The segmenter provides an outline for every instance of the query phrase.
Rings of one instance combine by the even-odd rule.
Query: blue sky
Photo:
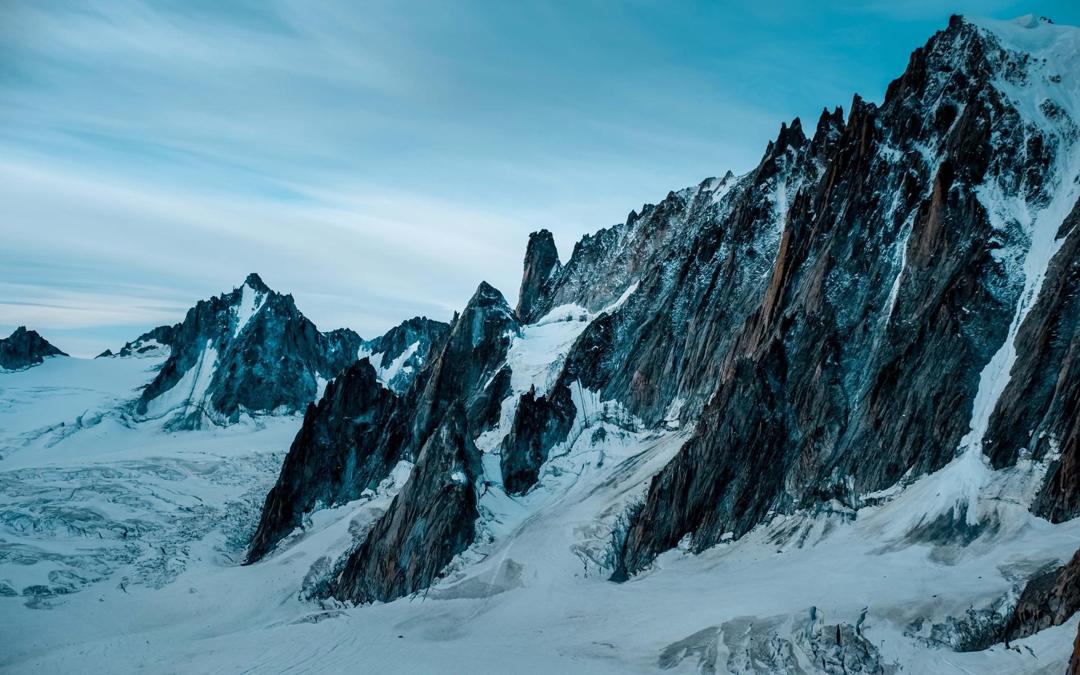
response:
[[[848,105],[853,92],[879,102],[889,81],[901,73],[912,50],[945,25],[951,12],[1005,19],[1034,11],[1061,23],[1080,24],[1080,4],[1073,2],[815,2],[294,2],[113,1],[105,2],[3,2],[0,14],[0,334],[27,323],[73,354],[87,355],[121,344],[151,326],[178,321],[195,300],[232,288],[255,270],[274,288],[294,294],[301,309],[323,329],[349,325],[369,337],[416,313],[447,319],[485,278],[515,300],[527,233],[544,226],[554,231],[564,260],[580,235],[622,220],[631,209],[712,175],[752,168],[781,123],[796,116],[815,121],[823,106]]]

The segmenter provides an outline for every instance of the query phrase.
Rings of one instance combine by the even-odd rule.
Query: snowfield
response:
[[[660,557],[653,569],[621,585],[610,581],[610,533],[620,526],[620,516],[683,443],[690,431],[642,432],[613,407],[575,397],[593,417],[579,417],[569,443],[553,451],[538,488],[521,498],[509,497],[493,482],[481,497],[480,537],[432,590],[391,603],[356,608],[314,599],[312,593],[388,504],[411,468],[400,465],[375,493],[348,505],[316,512],[266,560],[251,566],[239,565],[261,504],[300,421],[298,417],[265,417],[224,428],[168,433],[152,422],[134,422],[123,410],[160,361],[139,358],[85,360],[59,358],[27,371],[0,375],[0,455],[0,671],[18,673],[426,672],[431,673],[821,672],[822,667],[859,672],[980,673],[1063,672],[1078,619],[1020,642],[973,652],[954,651],[987,625],[1033,573],[1066,560],[1080,544],[1080,521],[1054,526],[1027,513],[1024,494],[1037,465],[994,474],[997,488],[978,492],[979,509],[996,515],[1001,526],[964,546],[925,543],[909,533],[912,514],[937,512],[934,496],[950,496],[965,476],[944,471],[915,481],[856,514],[840,510],[781,517],[741,539],[695,556],[676,550]],[[528,336],[547,345],[564,341],[542,326],[526,332],[513,353],[543,380]]]

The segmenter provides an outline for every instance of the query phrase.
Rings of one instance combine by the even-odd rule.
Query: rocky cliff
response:
[[[709,179],[631,212],[625,221],[583,238],[563,263],[548,231],[530,236],[516,312],[492,287],[482,284],[437,351],[401,393],[380,432],[358,452],[376,456],[362,480],[369,486],[399,460],[415,463],[410,480],[332,585],[338,597],[359,602],[392,599],[424,589],[475,537],[476,522],[485,517],[477,491],[513,500],[565,475],[544,470],[595,423],[595,444],[611,433],[664,435],[683,428],[688,440],[653,477],[613,534],[608,572],[627,580],[676,545],[695,553],[740,538],[777,517],[830,509],[847,515],[880,503],[927,476],[939,476],[934,502],[915,505],[899,536],[902,541],[964,546],[1003,527],[998,513],[981,498],[1004,503],[1000,483],[1009,477],[1009,503],[1057,522],[1077,517],[1078,451],[1078,247],[1080,243],[1080,88],[1075,80],[1076,36],[1041,20],[993,27],[956,17],[917,51],[879,105],[854,97],[848,111],[825,109],[811,129],[797,119],[784,125],[751,172]],[[311,423],[339,439],[287,462],[278,485],[316,474],[330,486],[346,485],[341,457],[351,438],[329,410]],[[287,498],[306,510],[322,498]],[[268,502],[263,521],[288,510]],[[341,417],[362,415],[363,410],[341,405]]]
[[[904,476],[934,472],[964,453],[985,464],[983,448],[994,406],[1010,404],[1002,394],[1021,369],[1045,371],[1026,416],[1045,421],[1043,446],[1027,449],[1039,460],[1064,439],[1074,419],[1060,419],[1054,411],[1070,394],[1073,383],[1049,384],[1073,366],[1059,358],[1072,336],[1059,336],[1026,366],[1015,364],[1019,331],[1037,333],[1056,300],[1033,301],[1057,293],[1067,298],[1071,262],[1057,235],[1076,202],[1077,136],[1069,90],[1052,88],[1059,66],[1014,49],[1008,39],[958,18],[913,55],[906,74],[891,84],[881,107],[857,100],[834,141],[819,133],[797,153],[817,155],[818,177],[801,185],[783,216],[781,241],[762,297],[736,333],[721,362],[715,396],[703,412],[696,435],[655,479],[630,529],[621,559],[631,573],[690,534],[696,551],[714,545],[728,532],[741,536],[774,512],[787,512],[831,499],[858,508],[861,496],[894,485]],[[1013,462],[1027,438],[1007,438],[998,430],[995,456],[1001,466]],[[962,527],[972,524],[958,493],[956,507],[938,514]],[[1065,499],[1051,481],[1048,500]]]
[[[465,438],[470,448],[473,439],[494,423],[507,382],[497,376],[519,323],[500,292],[484,282],[438,341],[431,357],[399,395],[384,387],[367,358],[350,368],[328,387],[322,400],[307,410],[302,428],[290,448],[276,485],[267,497],[258,529],[248,553],[249,563],[259,560],[283,537],[299,524],[303,514],[318,505],[329,506],[357,499],[365,489],[374,488],[400,460],[416,464],[416,469],[391,508],[421,513],[440,487],[427,465],[442,461],[446,452],[465,452],[459,437]],[[381,565],[374,557],[388,545],[373,541],[365,555],[365,565]],[[457,527],[470,511],[460,511],[434,511],[432,518],[449,517]],[[410,584],[396,581],[377,594],[379,599]],[[374,535],[394,539],[402,534],[388,526]],[[478,472],[469,467],[465,486],[470,492]],[[355,585],[347,593],[350,597],[367,598]],[[378,583],[368,579],[364,588],[374,588]],[[441,428],[440,441],[429,440]],[[448,411],[454,411],[454,420],[447,422]],[[430,582],[429,570],[420,575]]]
[[[396,326],[381,336],[363,342],[360,351],[361,356],[368,356],[376,370],[380,380],[389,388],[399,394],[405,391],[433,353],[436,353],[448,334],[450,326],[446,323],[422,317],[414,317]]]
[[[336,597],[357,602],[389,601],[428,587],[450,561],[473,541],[475,532],[474,523],[478,515],[475,481],[481,474],[479,454],[469,435],[469,427],[463,407],[457,404],[444,417],[439,425],[424,443],[408,480],[387,511],[375,524],[362,544],[349,558],[332,591]]]
[[[316,504],[332,505],[357,499],[365,490],[374,488],[396,463],[405,432],[399,413],[397,396],[376,380],[376,372],[368,360],[364,359],[351,365],[328,385],[322,398],[316,403],[309,403],[301,429],[291,445],[277,482],[266,498],[260,521],[249,550],[248,561],[259,560],[283,537],[300,524],[303,514],[312,511]]]
[[[1026,637],[1046,628],[1064,623],[1080,608],[1080,549],[1069,562],[1065,565],[1035,577],[1027,583],[1006,626],[1004,638],[1006,642]]]
[[[0,369],[13,370],[18,370],[41,364],[47,356],[68,356],[34,331],[20,325],[9,337],[0,339]]]

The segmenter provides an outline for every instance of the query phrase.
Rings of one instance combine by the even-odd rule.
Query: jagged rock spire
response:
[[[561,268],[557,250],[552,233],[544,228],[530,234],[524,261],[524,268],[516,313],[524,324],[539,318],[538,313],[543,311],[542,304],[546,290],[550,287],[552,278]]]
[[[388,510],[374,525],[363,543],[350,557],[331,592],[337,598],[362,603],[394,600],[430,586],[447,564],[473,541],[478,514],[475,482],[482,472],[479,454],[473,443],[463,407],[459,404],[452,407],[424,445],[409,479]]]

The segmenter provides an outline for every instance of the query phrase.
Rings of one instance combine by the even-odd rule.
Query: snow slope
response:
[[[169,433],[104,411],[147,379],[147,359],[68,360],[3,377],[5,435],[0,470],[3,516],[0,520],[0,671],[16,673],[221,672],[625,673],[630,672],[793,672],[830,657],[836,625],[853,645],[871,647],[857,657],[888,672],[971,673],[1059,672],[1069,653],[1077,619],[1006,648],[960,654],[950,648],[967,630],[993,620],[993,611],[1035,571],[1064,560],[1080,545],[1080,521],[1055,526],[1031,516],[1004,486],[995,504],[1007,526],[964,547],[921,543],[890,527],[936,489],[922,479],[854,515],[841,510],[782,517],[742,538],[696,556],[677,551],[662,555],[653,569],[622,584],[610,582],[610,537],[626,507],[642,495],[648,480],[679,448],[690,431],[642,432],[600,413],[602,402],[576,400],[595,413],[544,466],[538,487],[522,498],[511,498],[491,484],[481,498],[481,538],[455,562],[446,578],[424,594],[386,604],[352,608],[307,598],[388,504],[410,469],[402,466],[376,493],[341,507],[318,511],[270,557],[254,566],[240,566],[242,550],[299,419],[286,417],[221,429]],[[523,333],[560,342],[537,325]],[[537,376],[551,366],[531,357]]]

